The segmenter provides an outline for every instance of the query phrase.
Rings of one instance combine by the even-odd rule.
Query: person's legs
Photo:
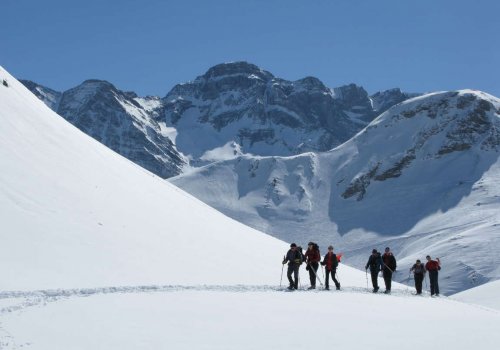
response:
[[[292,265],[289,264],[287,270],[287,277],[289,281],[289,285],[292,287],[295,285],[294,280],[292,278],[292,273],[294,273],[294,269]]]
[[[390,270],[386,269],[384,269],[383,272],[383,276],[386,288],[386,291],[390,291],[391,289],[392,273]]]
[[[339,289],[340,288],[340,284],[336,278],[336,270],[332,270],[332,272],[331,270],[332,278],[336,286],[336,289]]]
[[[374,270],[371,270],[371,274],[372,284],[375,291],[377,291],[379,289],[378,284],[378,271]]]
[[[431,295],[434,295],[436,292],[435,284],[436,278],[436,271],[429,271],[429,275],[430,289]]]
[[[423,274],[415,274],[414,276],[415,282],[415,286],[417,294],[421,294],[422,292],[422,286],[423,278]]]
[[[437,270],[435,273],[435,294],[438,295],[439,295],[440,291],[439,290],[438,275],[439,274]]]
[[[326,269],[325,284],[325,289],[329,289],[329,279],[331,271],[330,271]],[[334,276],[332,274],[332,276],[334,280]]]
[[[294,269],[293,269],[295,281],[294,282],[294,288],[297,289],[298,289],[299,275],[299,271],[300,265],[295,264]]]

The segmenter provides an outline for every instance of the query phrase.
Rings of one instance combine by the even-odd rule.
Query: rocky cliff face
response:
[[[370,97],[362,87],[352,84],[332,89],[328,88],[318,78],[308,77],[295,81],[287,81],[246,62],[236,62],[214,66],[193,81],[175,86],[164,98],[153,97],[141,98],[134,93],[121,91],[107,81],[89,80],[74,88],[61,93],[29,81],[22,82],[51,108],[83,131],[134,162],[162,177],[167,178],[179,174],[185,165],[198,166],[221,160],[234,158],[242,154],[289,156],[309,151],[327,151],[346,141],[362,129],[384,109],[409,97],[398,89],[376,94]]]
[[[178,134],[176,143],[180,150],[196,159],[202,156],[206,151],[223,146],[228,142],[235,141],[241,145],[243,152],[261,155],[292,155],[308,151],[326,151],[346,141],[370,122],[377,114],[367,93],[363,88],[353,84],[329,90],[318,78],[308,77],[295,81],[289,81],[278,78],[254,65],[244,62],[217,65],[192,82],[175,86],[164,99],[166,121],[177,128]]]
[[[97,80],[88,80],[80,85],[63,93],[59,93],[31,82],[22,81],[26,86],[56,112],[81,130],[120,154],[148,170],[164,178],[178,175],[185,164],[184,158],[178,152],[170,139],[165,132],[165,125],[155,119],[161,108],[161,101],[157,98],[139,98],[135,93],[119,91],[109,82]]]

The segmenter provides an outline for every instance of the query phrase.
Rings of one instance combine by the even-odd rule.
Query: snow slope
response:
[[[496,280],[474,288],[453,295],[453,299],[468,303],[480,305],[495,309],[500,311],[500,280]]]
[[[6,72],[2,69],[1,74],[9,79],[10,87],[0,89],[0,215],[1,229],[0,261],[1,271],[0,290],[19,290],[149,284],[241,284],[270,283],[276,281],[276,271],[269,271],[269,265],[279,263],[286,244],[228,218],[175,187],[120,156],[84,134],[53,112]],[[259,259],[254,258],[259,251]]]
[[[403,287],[395,285],[393,295],[374,295],[366,290],[366,275],[342,264],[338,272],[344,290],[284,293],[278,286],[281,256],[287,248],[287,244],[235,222],[113,152],[79,131],[50,110],[0,67],[0,78],[9,78],[10,88],[0,87],[0,220],[2,224],[0,252],[0,348],[5,349],[149,349],[156,348],[189,349],[250,349],[261,348],[288,349],[294,345],[300,348],[336,345],[355,349],[370,346],[377,339],[388,339],[400,349],[414,349],[415,323],[424,336],[419,339],[418,347],[469,349],[471,345],[488,350],[500,342],[500,314],[443,298],[414,297]],[[302,271],[302,287],[307,285]],[[465,313],[469,322],[462,322]]]
[[[399,281],[408,281],[407,271],[417,258],[423,259],[428,253],[443,259],[442,284],[443,292],[451,294],[500,277],[500,259],[494,248],[500,247],[498,231],[500,224],[500,101],[491,95],[471,90],[436,93],[411,99],[389,109],[348,142],[326,153],[308,153],[291,157],[261,157],[243,156],[231,161],[220,162],[172,179],[173,183],[237,220],[284,240],[298,240],[302,237],[309,237],[321,243],[323,249],[332,242],[345,254],[347,263],[362,269],[372,248],[391,247],[400,261]]]

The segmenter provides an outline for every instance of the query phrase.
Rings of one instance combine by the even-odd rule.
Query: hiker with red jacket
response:
[[[389,247],[386,247],[385,250],[384,254],[382,256],[382,260],[383,264],[382,265],[383,276],[386,288],[385,292],[383,293],[388,294],[392,291],[391,290],[392,275],[396,270],[396,260]]]
[[[328,252],[324,257],[323,262],[322,260],[321,265],[325,266],[326,271],[325,284],[325,290],[329,290],[329,276],[331,273],[331,276],[336,287],[336,290],[340,290],[340,283],[337,281],[336,276],[336,271],[338,264],[338,260],[336,255],[333,251],[333,246],[330,245],[328,248]]]
[[[424,266],[418,258],[415,263],[410,270],[410,274],[412,272],[414,273],[414,277],[416,292],[417,295],[420,295],[422,292],[422,283],[424,279],[425,273],[425,268]]]
[[[426,256],[427,262],[425,265],[425,270],[429,272],[429,278],[430,284],[431,296],[439,296],[438,274],[438,272],[441,268],[440,265],[440,261],[438,257],[436,260],[432,260],[430,256],[428,255]]]
[[[316,286],[317,272],[321,258],[320,254],[319,247],[316,243],[309,242],[307,251],[304,255],[306,259],[306,270],[308,270],[310,279],[311,286],[307,289],[315,289]]]

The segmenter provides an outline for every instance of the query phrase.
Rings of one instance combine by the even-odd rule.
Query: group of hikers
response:
[[[340,290],[340,283],[337,277],[337,269],[340,259],[334,252],[333,246],[328,246],[328,251],[322,260],[318,244],[309,241],[307,250],[303,253],[302,248],[293,243],[285,256],[282,263],[284,265],[288,263],[287,276],[289,283],[288,290],[294,290],[298,289],[299,277],[299,268],[304,262],[306,265],[306,269],[309,273],[310,285],[309,289],[316,289],[316,282],[319,278],[317,272],[320,264],[325,266],[325,289],[329,291],[329,281],[331,276],[337,290]],[[367,262],[365,268],[366,272],[370,269],[373,291],[375,293],[379,291],[378,280],[379,273],[382,272],[386,289],[385,288],[384,294],[390,294],[391,290],[392,276],[396,270],[397,266],[396,260],[389,247],[386,247],[383,255],[374,248]],[[438,272],[441,268],[439,258],[433,261],[429,255],[426,256],[427,263],[424,265],[419,258],[411,268],[409,272],[414,274],[416,293],[418,295],[422,294],[422,285],[426,273],[429,273],[430,288],[431,296],[439,296]]]

